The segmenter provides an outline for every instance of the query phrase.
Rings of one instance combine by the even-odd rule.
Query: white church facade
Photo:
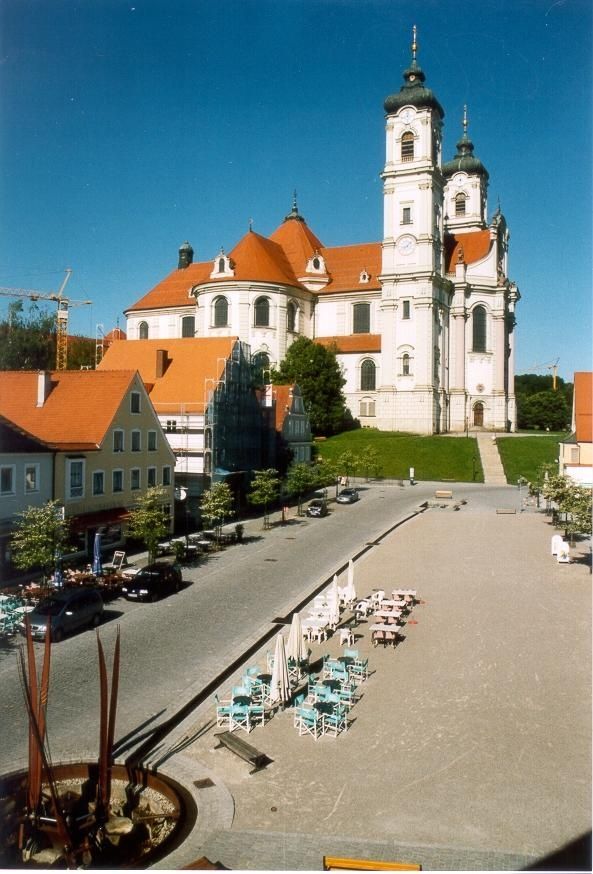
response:
[[[382,173],[384,210],[382,241],[326,248],[299,213],[295,198],[291,212],[268,238],[251,230],[230,251],[205,262],[195,262],[189,242],[180,247],[178,267],[126,311],[128,340],[235,336],[249,345],[254,366],[265,373],[282,360],[291,343],[301,335],[336,348],[346,381],[344,391],[349,409],[363,426],[425,434],[478,430],[515,430],[516,420],[514,388],[515,308],[521,294],[508,275],[509,231],[499,208],[488,221],[487,208],[488,173],[468,136],[466,114],[455,158],[443,164],[441,150],[444,113],[417,62],[415,37],[410,64],[400,91],[386,98],[386,162]]]

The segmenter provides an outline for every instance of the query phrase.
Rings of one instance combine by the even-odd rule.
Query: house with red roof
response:
[[[63,505],[65,518],[69,520],[73,553],[91,556],[95,532],[100,531],[106,552],[125,542],[126,519],[142,493],[150,486],[163,486],[167,494],[166,504],[172,508],[174,499],[174,457],[139,374],[135,369],[114,371],[0,372],[0,522],[3,526],[0,547],[0,560],[6,564],[11,524],[18,509],[56,499]]]
[[[231,486],[239,499],[246,489],[253,470],[276,466],[278,448],[276,418],[270,419],[269,410],[276,412],[277,405],[261,403],[252,384],[251,358],[248,346],[235,336],[220,335],[202,338],[192,337],[117,341],[109,347],[97,368],[100,373],[126,371],[133,367],[137,369],[175,458],[175,485],[188,491],[190,515],[197,515],[199,495],[214,482],[225,481]],[[307,429],[303,429],[297,451],[304,455],[304,444],[311,439],[307,420]],[[282,395],[281,409],[290,401]],[[290,406],[298,404],[296,392]]]
[[[509,275],[509,229],[499,207],[489,218],[487,202],[489,175],[468,135],[468,117],[464,108],[462,134],[452,160],[442,161],[444,110],[426,83],[414,39],[410,64],[403,74],[403,86],[385,99],[385,163],[383,169],[383,234],[381,240],[327,247],[300,214],[296,200],[282,223],[269,236],[251,230],[226,251],[197,260],[188,241],[180,247],[177,267],[126,310],[128,340],[134,343],[179,338],[186,340],[236,337],[249,346],[252,366],[264,375],[281,362],[292,342],[301,336],[336,346],[346,380],[344,391],[351,413],[365,426],[427,434],[475,430],[514,431],[516,420],[514,383],[515,309],[521,295]]]
[[[572,427],[570,436],[560,444],[559,467],[559,474],[568,476],[580,485],[593,487],[593,444],[592,440],[593,372],[575,372],[574,377],[573,408],[572,413]]]

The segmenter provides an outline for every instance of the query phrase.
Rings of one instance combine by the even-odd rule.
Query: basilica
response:
[[[464,109],[462,134],[454,158],[442,161],[443,110],[418,63],[415,33],[409,66],[403,73],[403,86],[384,101],[386,146],[383,177],[383,239],[376,242],[325,247],[299,211],[295,195],[291,211],[268,238],[251,230],[229,251],[222,250],[207,261],[196,262],[191,244],[181,245],[177,268],[126,311],[128,341],[236,337],[249,349],[252,365],[263,378],[282,360],[292,342],[302,335],[335,348],[345,379],[344,393],[351,412],[363,427],[428,434],[482,430],[513,431],[516,425],[514,386],[515,308],[521,294],[508,275],[509,230],[499,207],[489,219],[487,205],[488,173],[468,135],[467,113]]]

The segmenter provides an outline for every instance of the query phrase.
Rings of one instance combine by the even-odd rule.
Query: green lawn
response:
[[[509,484],[516,484],[520,475],[532,483],[536,479],[538,470],[542,463],[554,463],[558,458],[559,448],[558,443],[567,436],[567,432],[557,434],[548,434],[539,436],[503,437],[498,437],[497,442],[502,463]]]
[[[364,429],[346,432],[316,443],[318,454],[322,459],[335,460],[344,452],[350,450],[357,456],[368,446],[372,446],[379,454],[382,477],[408,480],[410,467],[414,468],[416,480],[478,482],[483,482],[483,474],[476,440],[472,438],[440,436],[421,436]],[[362,476],[365,472],[357,471],[357,476]]]

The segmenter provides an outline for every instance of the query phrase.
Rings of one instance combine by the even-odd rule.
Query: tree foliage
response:
[[[144,543],[148,551],[149,563],[154,562],[158,543],[170,533],[170,518],[168,510],[169,494],[167,490],[161,487],[150,487],[138,500],[137,505],[130,513],[128,525],[129,532],[132,537]]]
[[[51,501],[41,507],[30,507],[17,515],[14,532],[11,539],[12,561],[16,567],[25,570],[33,568],[41,568],[45,577],[53,570],[57,558],[66,550],[69,534],[68,524],[64,519],[58,501]]]
[[[247,495],[249,502],[255,505],[264,507],[264,517],[263,524],[266,529],[269,525],[269,520],[268,509],[270,504],[278,498],[280,487],[280,482],[277,470],[272,468],[256,471],[252,482],[250,491]]]
[[[302,497],[316,485],[317,481],[316,469],[305,463],[294,463],[289,467],[286,479],[286,484],[289,494],[296,495],[298,504],[298,513],[300,516],[302,509]]]
[[[0,322],[0,370],[49,370],[55,368],[56,345],[56,317],[40,310],[36,305],[32,304],[25,315],[22,300],[9,305],[7,318]]]
[[[274,384],[298,384],[301,389],[313,433],[317,435],[329,435],[354,427],[355,423],[347,407],[342,389],[346,381],[337,360],[335,347],[325,347],[305,337],[299,337],[290,347],[278,370],[272,370],[271,379]]]
[[[369,444],[367,444],[363,449],[358,460],[358,467],[362,470],[367,481],[372,477],[378,477],[381,471],[381,465],[379,457],[379,453],[377,449]]]
[[[220,539],[221,530],[226,518],[234,515],[234,503],[233,494],[228,484],[223,482],[217,482],[212,485],[211,489],[204,492],[201,502],[201,513],[203,517],[209,524],[213,526],[218,540]]]
[[[548,501],[556,506],[558,513],[562,514],[564,519],[563,523],[567,536],[574,537],[577,533],[590,536],[592,532],[592,489],[576,484],[567,476],[555,474],[543,478],[541,492]]]
[[[544,391],[521,397],[518,404],[518,427],[527,429],[550,430],[563,430],[570,426],[571,412],[564,394],[552,391]]]

